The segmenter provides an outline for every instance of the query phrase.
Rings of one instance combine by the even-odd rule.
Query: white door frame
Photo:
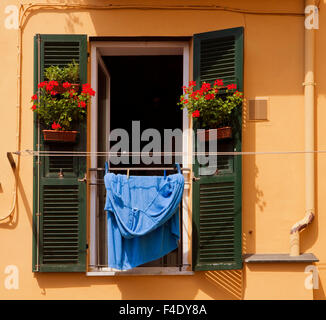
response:
[[[97,82],[98,76],[98,63],[105,66],[100,56],[156,55],[183,55],[183,85],[187,86],[189,82],[189,43],[185,41],[134,41],[130,42],[120,41],[96,41],[91,43],[91,85],[97,93],[98,86]],[[92,267],[96,264],[97,257],[96,238],[96,188],[90,185],[90,229],[89,238],[90,242],[89,249],[90,257],[89,262],[88,275],[102,275],[133,274],[137,273],[148,274],[189,274],[189,266],[182,267],[181,273],[178,268],[135,268],[128,272],[115,272],[108,268],[97,269]],[[191,265],[189,258],[189,216],[189,194],[188,194],[190,174],[185,172],[186,179],[185,190],[183,197],[183,222],[182,231],[183,237],[182,241],[183,247],[183,263],[186,265]],[[97,137],[97,94],[91,99],[90,122],[90,150],[91,154],[89,163],[91,168],[96,167]],[[189,165],[188,156],[191,152],[191,144],[189,140],[189,120],[187,110],[183,109],[183,168],[191,168],[191,162]],[[90,172],[90,181],[95,182],[96,172]]]

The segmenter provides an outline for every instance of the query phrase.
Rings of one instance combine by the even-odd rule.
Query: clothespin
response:
[[[127,179],[129,179],[129,175],[130,169],[127,169]]]

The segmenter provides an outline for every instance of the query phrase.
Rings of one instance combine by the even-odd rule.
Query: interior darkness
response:
[[[149,128],[156,128],[161,134],[161,152],[164,148],[163,133],[164,129],[182,129],[183,112],[177,104],[182,93],[183,77],[183,56],[179,55],[172,56],[167,55],[163,56],[108,56],[102,57],[110,75],[110,130],[118,128],[122,128],[128,131],[129,137],[129,151],[131,151],[131,135],[132,121],[140,120],[140,133]],[[180,266],[182,262],[182,250],[180,245],[178,248],[161,258],[142,265],[142,267]],[[164,173],[155,169],[150,171],[131,171],[130,175],[161,175]],[[131,158],[129,158],[129,165],[118,164],[119,167],[131,167],[138,165],[131,165]],[[167,166],[163,161],[163,156],[160,165],[151,165],[151,167],[160,166]],[[150,142],[142,142],[140,147],[142,151],[142,147]],[[107,258],[103,255],[102,263],[105,264]],[[177,150],[173,146],[173,151],[183,151]],[[139,166],[146,166],[140,162]],[[176,162],[172,157],[172,163]],[[112,146],[117,142],[112,142]]]
[[[110,89],[111,115],[110,120],[111,130],[118,128],[123,128],[128,131],[130,140],[130,152],[131,150],[131,125],[133,120],[139,120],[141,133],[148,128],[156,128],[161,134],[161,151],[163,151],[163,129],[182,129],[182,111],[177,103],[182,93],[183,77],[183,55],[165,55],[163,56],[105,56],[103,59],[110,74],[111,90]],[[149,142],[143,142],[141,148]],[[112,141],[112,146],[116,143]]]

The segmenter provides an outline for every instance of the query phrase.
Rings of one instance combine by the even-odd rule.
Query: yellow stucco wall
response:
[[[196,33],[243,26],[245,39],[244,48],[244,91],[246,99],[257,97],[269,97],[269,122],[248,122],[246,116],[246,103],[244,107],[243,151],[295,151],[304,149],[303,87],[304,71],[304,18],[299,16],[258,15],[206,10],[148,10],[126,9],[99,11],[82,9],[60,10],[34,10],[28,14],[23,30],[22,67],[21,150],[32,149],[33,141],[33,124],[30,100],[33,90],[33,38],[36,33],[86,34],[92,36],[191,36]],[[198,272],[192,276],[155,276],[87,277],[82,274],[33,274],[31,269],[32,263],[32,157],[22,155],[19,165],[17,209],[12,223],[0,223],[0,299],[201,299],[255,299],[259,298],[306,299],[325,299],[326,265],[325,235],[321,231],[326,225],[326,219],[322,214],[326,209],[326,200],[324,196],[326,169],[326,154],[319,154],[316,158],[316,218],[312,225],[301,235],[303,252],[313,252],[319,259],[319,290],[308,290],[303,287],[307,276],[304,272],[306,264],[270,264],[245,266],[242,271]],[[282,154],[278,155],[252,155],[243,157],[243,253],[289,253],[289,230],[293,224],[304,216],[304,154]],[[6,151],[16,151],[17,46],[17,30],[7,30],[3,22],[6,17],[5,8],[9,5],[19,5],[17,0],[1,0],[0,6],[0,46],[2,50],[0,86],[2,105],[0,109],[0,168],[0,216],[5,215],[11,205],[13,178],[6,156]],[[326,129],[322,122],[326,118],[325,103],[326,84],[325,43],[326,1],[320,1],[320,28],[316,33],[316,149],[326,150]],[[253,10],[303,12],[303,1],[276,1],[232,1],[232,7]],[[16,265],[19,271],[19,290],[7,290],[4,285],[6,277],[5,268],[9,265]],[[141,1],[141,4],[189,4],[190,1]],[[224,4],[231,7],[230,1],[207,1],[191,1],[192,4]],[[100,4],[105,1],[71,1],[69,3]],[[123,3],[136,4],[140,1],[124,1]],[[115,5],[122,1],[110,1]],[[49,4],[55,1],[42,1]]]

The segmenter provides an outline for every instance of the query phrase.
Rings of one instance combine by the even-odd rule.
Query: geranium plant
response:
[[[184,93],[180,98],[178,105],[181,105],[181,109],[187,108],[188,114],[194,118],[198,118],[202,128],[217,128],[231,125],[233,111],[243,103],[243,93],[236,90],[237,88],[236,84],[230,84],[225,86],[222,79],[216,79],[213,85],[209,83],[203,82],[199,90],[195,90],[196,82],[194,81],[190,81],[188,86],[183,86]]]
[[[44,70],[44,74],[45,78],[49,81],[58,81],[58,83],[68,82],[71,83],[78,83],[79,81],[79,65],[74,59],[73,61],[64,67],[60,67],[56,65],[55,66],[51,66],[47,68]]]
[[[59,95],[56,89],[59,86],[58,81],[52,80],[50,81],[44,81],[38,84],[40,94],[34,94],[31,99],[33,103],[32,110],[38,114],[40,120],[45,126],[54,130],[70,130],[73,123],[77,123],[82,120],[83,120],[86,114],[86,107],[90,97],[95,95],[95,92],[89,84],[84,84],[80,93],[72,88],[72,84],[68,82],[64,82],[63,87],[68,90]]]

